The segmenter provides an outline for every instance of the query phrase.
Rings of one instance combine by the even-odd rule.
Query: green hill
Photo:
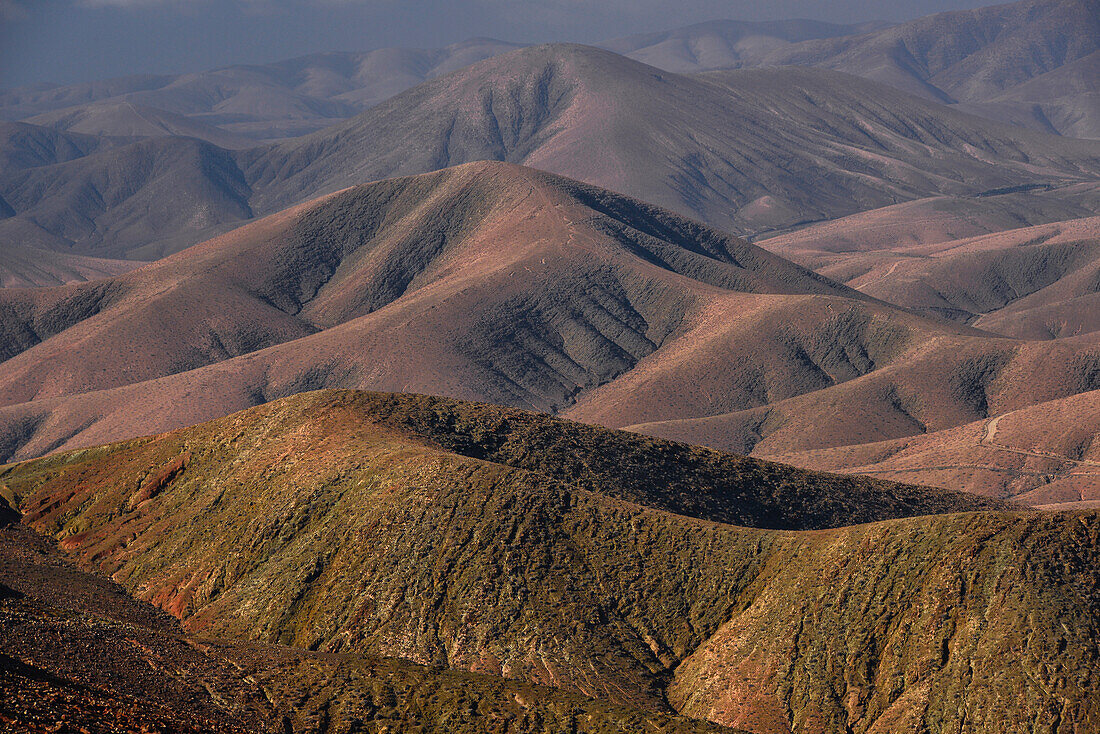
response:
[[[418,396],[328,391],[307,393],[173,433],[39,459],[2,468],[0,482],[24,514],[24,522],[53,537],[81,566],[107,574],[138,596],[174,614],[189,632],[305,648],[323,655],[369,655],[552,686],[635,709],[688,715],[754,731],[1057,731],[1060,726],[1094,727],[1100,719],[1096,674],[1100,633],[1100,514],[1002,512],[927,514],[1009,506],[957,493],[818,474],[508,409]]]

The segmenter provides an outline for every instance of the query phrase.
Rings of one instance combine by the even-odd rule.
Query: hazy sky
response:
[[[262,63],[319,51],[336,50],[358,51],[391,46],[435,47],[481,35],[522,42],[563,41],[592,42],[648,30],[659,30],[717,18],[754,19],[812,18],[840,22],[871,20],[903,20],[937,11],[993,4],[993,0],[791,0],[681,0],[675,3],[652,0],[0,0],[0,86],[8,87],[46,81],[64,83],[132,74],[196,71],[237,63]]]

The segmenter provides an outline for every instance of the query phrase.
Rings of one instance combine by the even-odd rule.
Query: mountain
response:
[[[1100,93],[1095,84],[1100,56],[1100,37],[1095,0],[1027,0],[1013,4],[935,14],[897,25],[878,23],[847,25],[805,20],[756,22],[722,20],[606,41],[598,46],[667,71],[686,74],[721,69],[772,67],[786,65],[819,66],[858,75],[992,119],[1080,138],[1100,138]],[[472,63],[515,50],[520,45],[489,39],[474,39],[439,49],[381,49],[369,52],[319,54],[262,65],[237,66],[183,75],[137,76],[64,86],[42,85],[0,92],[0,120],[50,119],[64,109],[77,116],[83,106],[114,108],[129,102],[184,116],[193,122],[257,140],[275,140],[309,133],[365,110],[409,88]]]
[[[27,119],[28,123],[64,131],[93,135],[132,138],[157,137],[191,137],[201,139],[224,148],[245,148],[256,144],[253,140],[189,118],[185,116],[146,106],[136,105],[130,102],[99,102],[48,112]]]
[[[529,406],[565,402],[579,389],[610,379],[659,347],[695,302],[718,292],[785,295],[824,294],[859,298],[858,294],[746,243],[645,204],[548,174],[499,163],[477,163],[436,173],[366,185],[280,213],[128,274],[83,285],[0,293],[6,336],[0,343],[0,405],[120,386],[182,372],[346,325],[369,339],[384,338],[393,378],[440,380],[431,384]],[[316,361],[327,348],[345,349],[349,334],[308,348]],[[425,361],[426,352],[405,348],[416,339],[415,323],[439,361]]]
[[[824,30],[818,38],[812,25],[799,34],[781,26],[774,32],[726,31],[727,24],[704,24],[609,46],[616,50],[629,50],[633,57],[669,71],[690,73],[717,69],[793,65],[821,67],[862,76],[934,101],[956,105],[962,110],[987,117],[1079,138],[1100,138],[1100,91],[1096,83],[1100,52],[1100,9],[1095,0],[1025,0],[1015,3],[935,14],[897,25],[842,35]]]
[[[138,259],[154,259],[208,237],[253,216],[249,203],[250,189],[231,152],[192,138],[163,138],[132,142],[53,163],[44,155],[36,165],[3,170],[0,176],[0,192],[16,214],[0,221],[0,239],[29,246],[93,256]],[[59,140],[73,140],[69,134],[57,134]]]
[[[863,445],[775,455],[775,458],[803,466],[941,486],[951,486],[990,495],[1009,496],[1044,508],[1095,507],[1100,500],[1096,479],[1100,465],[1100,402],[1100,392],[1094,391],[997,415],[993,418],[921,436]]]
[[[772,63],[804,63],[851,71],[942,101],[963,103],[971,112],[987,106],[987,114],[996,119],[1005,119],[1004,107],[1014,108],[1018,119],[1032,118],[1035,125],[1082,137],[1100,137],[1100,131],[1094,127],[1098,101],[1095,77],[1087,72],[1100,56],[1100,9],[1095,0],[1025,0],[1017,3],[934,15],[861,37],[809,43],[801,48],[791,48]]]
[[[502,724],[517,732],[568,732],[582,720],[588,732],[622,732],[646,727],[656,732],[731,732],[717,725],[609,704],[553,689],[481,675],[428,668],[401,660],[358,655],[325,655],[279,645],[242,644],[188,636],[170,615],[132,597],[113,581],[76,568],[53,541],[22,525],[0,525],[0,651],[0,675],[6,695],[0,702],[0,720],[7,730],[35,731],[45,727],[120,731],[324,733],[353,731],[365,721],[380,722],[396,731],[441,730],[476,734],[495,731]]]
[[[7,174],[25,169],[67,162],[89,155],[99,150],[107,149],[121,143],[114,140],[97,136],[68,133],[40,126],[23,123],[0,122],[0,170]]]
[[[691,77],[671,75],[606,51],[580,46],[552,45],[528,48],[483,61],[447,77],[421,85],[330,129],[245,156],[245,171],[257,192],[253,206],[263,212],[363,181],[421,172],[477,159],[504,160],[546,170],[634,196],[733,232],[754,232],[843,215],[938,193],[962,194],[1040,182],[1095,180],[1100,165],[1100,144],[1041,135],[980,120],[851,76],[810,69],[777,69],[713,73]]]
[[[483,61],[437,80],[426,82],[334,127],[275,146],[232,152],[177,138],[154,139],[51,166],[0,176],[0,192],[18,214],[0,223],[0,238],[50,248],[75,248],[83,254],[151,259],[221,231],[229,224],[353,185],[482,159],[503,160],[541,168],[646,200],[727,230],[757,234],[936,194],[969,195],[1006,188],[1095,182],[1100,169],[1100,143],[1070,140],[990,123],[847,75],[804,69],[717,72],[696,77],[674,76],[608,52],[588,47],[553,45],[520,50]],[[156,161],[173,161],[162,179],[183,193],[172,214],[137,218],[133,210],[164,209],[142,182]],[[113,200],[108,212],[98,198]]]
[[[864,374],[794,396],[756,406],[726,410],[645,412],[655,401],[646,397],[642,387],[656,392],[671,380],[707,375],[707,368],[697,365],[664,374],[654,368],[657,379],[652,379],[640,368],[578,402],[567,414],[576,419],[617,425],[646,434],[799,463],[794,454],[844,449],[891,440],[909,439],[989,419],[1046,402],[1100,389],[1098,339],[1064,339],[1053,342],[995,339],[963,340],[915,337],[903,357]],[[939,480],[921,479],[926,483],[968,487],[971,467],[966,463],[949,466],[934,464],[944,471]],[[1013,496],[1017,489],[985,482],[979,485],[995,496]],[[1057,425],[1047,424],[1040,413],[1040,430],[1058,431]]]
[[[114,276],[136,268],[143,263],[131,260],[112,260],[77,256],[15,245],[6,245],[0,253],[0,288],[22,288],[61,285],[67,283],[85,281]]]
[[[889,24],[875,22],[847,25],[807,20],[757,21],[718,20],[665,31],[640,34],[600,43],[600,47],[673,73],[691,73],[708,70],[737,68],[761,65],[768,54],[804,41],[852,36],[881,29]]]
[[[757,731],[894,731],[900,726],[960,725],[969,710],[985,712],[974,731],[1030,732],[1036,724],[1087,727],[1096,720],[1097,578],[1100,518],[1096,513],[979,512],[898,519],[851,527],[803,531],[752,529],[719,522],[733,508],[746,522],[779,512],[816,526],[804,513],[834,505],[868,514],[955,509],[980,501],[962,494],[817,475],[515,411],[419,396],[321,392],[290,398],[175,433],[6,466],[1,477],[27,525],[53,538],[80,568],[111,576],[129,591],[178,617],[187,633],[315,649],[321,655],[387,655],[434,666],[539,683],[650,711],[677,712]]]

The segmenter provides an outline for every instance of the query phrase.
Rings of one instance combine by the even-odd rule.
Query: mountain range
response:
[[[83,284],[0,291],[5,318],[0,383],[3,456],[20,458],[179,427],[305,390],[337,387],[434,393],[560,413],[571,418],[747,453],[782,454],[898,439],[952,428],[1043,402],[1100,389],[1100,345],[1095,332],[1068,339],[1012,338],[898,308],[795,265],[749,243],[653,206],[564,178],[509,164],[485,162],[353,188],[292,208],[131,272]]]
[[[967,111],[1073,137],[1100,138],[1100,102],[1094,86],[1100,55],[1100,22],[1095,0],[1025,0],[1012,4],[940,13],[900,24],[872,23],[846,25],[804,20],[757,22],[724,20],[605,41],[598,46],[670,72],[686,74],[712,70],[797,65],[827,68],[862,76],[931,100],[956,105]],[[264,65],[240,66],[182,75],[138,76],[65,86],[44,85],[0,91],[0,119],[41,121],[68,129],[75,114],[91,133],[114,135],[136,132],[132,115],[103,114],[125,102],[156,110],[155,117],[168,112],[251,139],[272,140],[316,131],[338,119],[350,117],[406,89],[469,64],[516,49],[520,45],[491,39],[475,39],[438,49],[383,49],[362,53],[325,53]],[[140,135],[165,134],[142,124]],[[87,105],[101,112],[88,117],[83,111]]]
[[[350,185],[486,159],[530,165],[640,198],[736,233],[754,235],[933,195],[971,196],[1018,187],[1066,186],[1095,181],[1100,172],[1100,142],[1075,140],[992,123],[876,84],[833,72],[790,68],[674,76],[609,52],[582,46],[554,45],[516,50],[418,86],[334,127],[273,146],[230,151],[193,138],[99,139],[14,123],[0,154],[23,164],[6,167],[0,178],[0,192],[15,214],[0,221],[0,238],[43,249],[72,250],[88,256],[154,259],[250,219]]]
[[[276,64],[0,92],[0,265],[0,730],[36,732],[262,732],[266,734],[624,732],[796,734],[1075,734],[1100,730],[1100,136],[1095,128],[1100,10],[1094,0],[1032,0],[893,24],[716,22],[603,43],[526,46],[481,39],[440,49],[321,54]]]

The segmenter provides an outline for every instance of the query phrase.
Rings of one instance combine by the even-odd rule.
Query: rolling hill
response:
[[[804,513],[833,505],[875,515],[961,509],[983,500],[958,493],[828,477],[525,413],[420,396],[321,392],[294,397],[170,434],[4,466],[0,478],[28,525],[53,538],[81,568],[103,574],[177,617],[189,633],[314,649],[325,655],[381,655],[559,688],[655,712],[677,712],[758,732],[834,730],[893,731],[900,726],[968,726],[979,733],[1088,726],[1096,721],[1097,550],[1100,519],[1095,513],[982,512],[917,517],[828,530],[776,531],[713,522],[733,508],[748,522],[782,513],[818,528]]]
[[[63,131],[93,135],[126,138],[169,137],[194,137],[228,149],[251,147],[256,144],[253,140],[189,118],[181,115],[150,107],[127,102],[100,102],[43,113],[27,119],[28,123]]]
[[[47,85],[0,91],[0,119],[32,121],[32,117],[64,129],[76,114],[83,125],[93,124],[86,119],[87,112],[124,109],[128,105],[157,109],[159,115],[172,116],[172,126],[160,128],[162,134],[176,134],[171,128],[180,123],[174,116],[186,117],[196,128],[218,127],[228,137],[245,136],[257,141],[290,137],[314,131],[355,114],[407,88],[475,62],[517,48],[516,44],[488,39],[475,39],[438,49],[383,49],[360,53],[324,53],[262,65],[244,65],[179,75],[143,75],[63,86]],[[144,128],[147,134],[156,134],[156,128]],[[118,118],[108,121],[117,130]]]
[[[231,152],[193,138],[154,138],[110,147],[65,161],[3,170],[0,176],[0,192],[16,214],[0,221],[0,239],[7,243],[108,258],[155,259],[238,224],[254,215],[248,201],[252,193]],[[66,141],[74,139],[68,134],[56,134]]]
[[[387,378],[446,380],[436,384],[525,406],[565,403],[576,390],[610,379],[659,347],[695,303],[715,293],[861,296],[749,244],[642,203],[558,177],[506,164],[478,163],[421,176],[369,184],[280,213],[123,276],[64,288],[0,292],[5,318],[0,405],[121,386],[186,371],[317,333],[329,347],[303,345],[302,358],[322,362],[325,349],[346,350],[347,340],[380,337],[387,345],[359,343],[365,354],[381,348],[395,364]],[[436,361],[410,346],[419,336],[435,344]],[[342,324],[361,336],[323,336]]]
[[[895,480],[958,488],[994,496],[1012,496],[1021,501],[1049,509],[1098,506],[1100,497],[1100,392],[1093,391],[996,415],[990,419],[910,438],[821,450],[771,455],[774,459],[817,469],[850,472]]]
[[[877,216],[874,212],[764,241],[761,245],[880,299],[921,312],[938,314],[1002,335],[1032,339],[1046,339],[1087,334],[1100,330],[1100,308],[1097,301],[1097,285],[1100,281],[1100,218],[1089,217],[951,240],[945,232],[965,230],[981,216],[979,207],[973,219],[951,216],[927,218],[925,232],[930,244],[917,244],[920,226],[908,227],[909,238],[895,238],[910,217]],[[934,236],[942,228],[944,235]]]
[[[671,30],[639,34],[600,43],[600,47],[670,72],[683,73],[759,66],[769,54],[801,42],[859,35],[881,29],[890,24],[874,22],[848,25],[808,20],[759,21],[717,20]]]
[[[263,212],[366,180],[405,175],[479,159],[504,160],[558,173],[649,201],[732,232],[755,232],[848,214],[937,193],[959,194],[1040,182],[1094,180],[1100,170],[1100,144],[1041,135],[980,120],[851,76],[810,69],[778,69],[714,73],[691,77],[671,75],[611,53],[583,46],[552,45],[523,49],[484,61],[447,77],[418,86],[336,127],[245,157],[244,168],[257,193],[253,206]]]
[[[170,615],[130,596],[117,583],[76,568],[53,541],[5,519],[0,530],[0,669],[5,695],[0,701],[0,724],[6,729],[31,732],[47,728],[130,731],[153,730],[193,734],[210,732],[332,734],[353,731],[367,720],[395,731],[445,730],[473,734],[496,731],[503,725],[516,732],[569,732],[581,725],[591,732],[623,732],[644,726],[655,732],[701,734],[733,731],[713,724],[590,700],[579,695],[482,675],[428,668],[406,661],[373,656],[320,654],[285,646],[248,644],[188,636]]]
[[[0,253],[0,288],[51,286],[110,277],[139,267],[142,263],[131,260],[112,260],[79,256],[15,245],[6,245]]]

